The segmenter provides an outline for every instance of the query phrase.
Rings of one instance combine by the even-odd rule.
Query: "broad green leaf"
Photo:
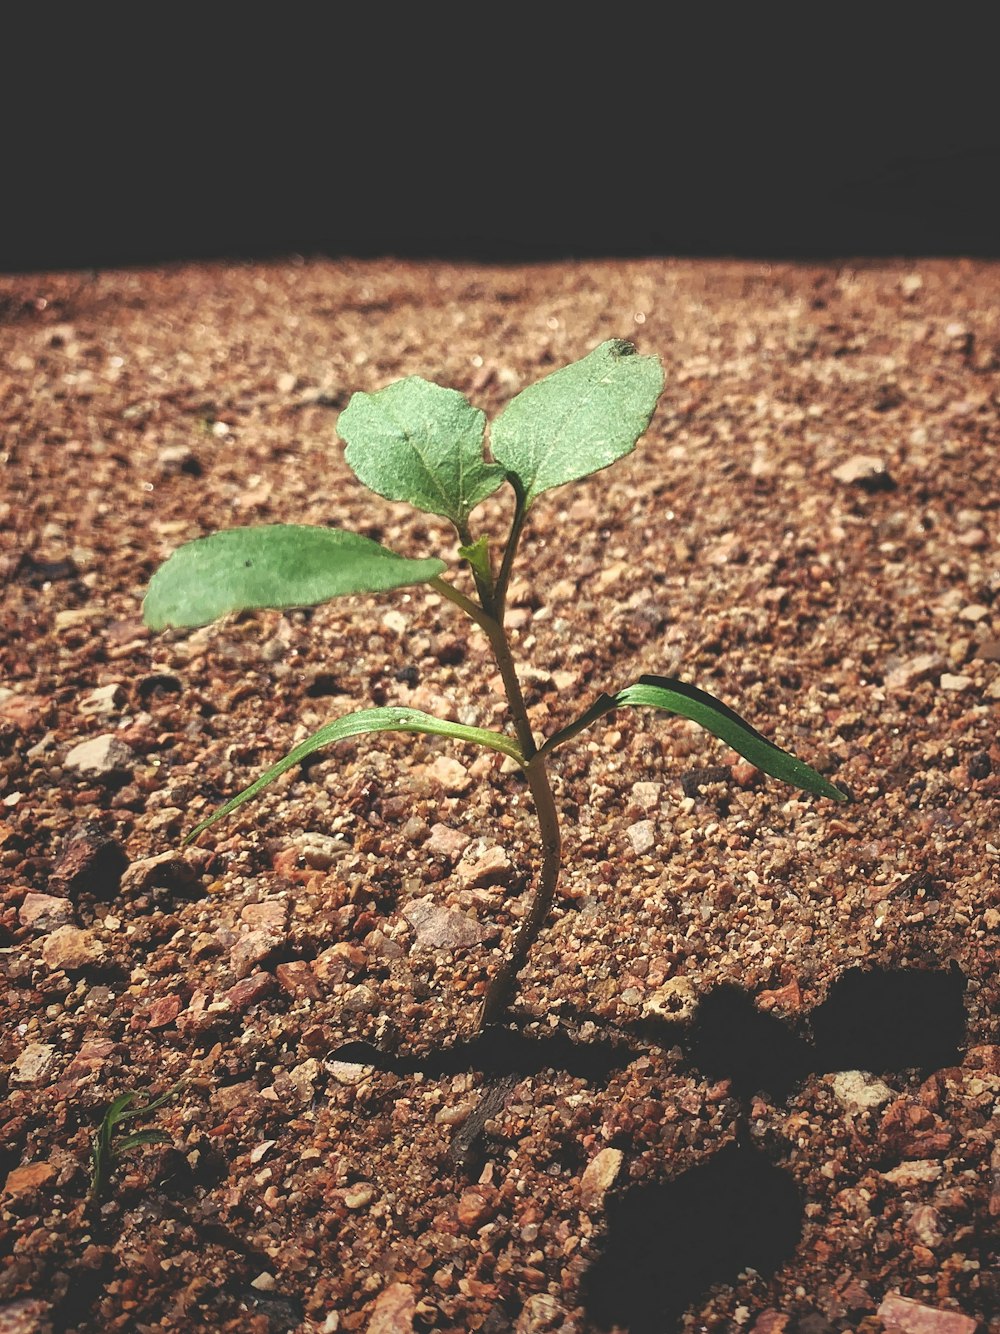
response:
[[[604,694],[577,720],[549,738],[539,753],[547,753],[583,730],[606,713],[622,707],[653,707],[691,719],[719,738],[765,773],[806,791],[842,802],[848,801],[847,796],[801,760],[770,742],[731,709],[713,696],[687,683],[670,678],[647,675],[631,686],[613,695]]]
[[[438,558],[408,559],[360,535],[336,529],[298,525],[267,525],[228,529],[186,544],[175,551],[153,576],[143,606],[144,622],[153,629],[202,626],[229,612],[248,609],[312,606],[346,593],[377,592],[433,580],[447,567]]]
[[[505,734],[442,720],[417,710],[404,707],[390,706],[355,712],[332,721],[292,749],[283,759],[263,773],[260,777],[196,826],[185,838],[185,843],[190,842],[206,829],[244,804],[279,776],[317,751],[346,738],[370,732],[397,731],[439,735],[484,746],[499,751],[524,765],[524,758],[515,739]]]
[[[408,502],[419,509],[448,518],[460,529],[465,525],[472,510],[504,482],[504,469],[485,460],[483,449],[485,414],[472,406],[461,393],[414,376],[396,382],[375,393],[356,392],[339,417],[336,428],[347,444],[345,459],[361,482],[385,499]]]
[[[581,360],[559,370],[520,392],[491,425],[491,448],[493,457],[520,480],[526,509],[540,493],[603,469],[631,451],[648,425],[664,383],[663,370],[657,357],[636,355],[632,343],[610,339]]]

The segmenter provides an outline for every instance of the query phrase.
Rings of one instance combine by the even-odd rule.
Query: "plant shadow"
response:
[[[607,1205],[607,1238],[603,1251],[584,1278],[584,1302],[589,1318],[602,1328],[626,1327],[634,1334],[659,1334],[673,1327],[685,1309],[713,1284],[730,1279],[747,1267],[767,1276],[792,1254],[802,1234],[803,1198],[791,1178],[750,1147],[732,1142],[704,1163],[665,1183],[634,1185]]]

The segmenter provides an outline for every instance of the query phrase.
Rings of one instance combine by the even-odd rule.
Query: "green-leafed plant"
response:
[[[234,610],[315,605],[342,594],[380,591],[426,582],[485,631],[497,663],[509,705],[511,731],[494,731],[450,722],[408,707],[371,707],[330,721],[191,831],[189,840],[254,797],[270,782],[323,747],[356,734],[381,731],[429,733],[497,750],[517,763],[529,785],[539,825],[544,858],[530,906],[510,952],[487,990],[479,1023],[501,1019],[518,975],[550,909],[561,863],[560,828],[547,765],[555,750],[611,710],[637,706],[663,710],[694,720],[765,772],[806,791],[842,802],[848,798],[815,770],[768,740],[719,700],[683,681],[648,675],[614,694],[602,694],[574,721],[539,743],[532,732],[503,620],[515,555],[529,511],[542,493],[603,469],[630,452],[648,425],[664,383],[658,358],[637,355],[632,344],[614,339],[520,392],[491,424],[489,455],[484,451],[485,415],[458,392],[411,376],[374,393],[356,392],[338,419],[338,431],[346,443],[345,459],[361,482],[382,497],[448,518],[458,535],[457,558],[470,570],[475,594],[467,595],[446,578],[447,563],[435,556],[412,560],[350,531],[284,524],[231,529],[188,543],[176,551],[155,574],[144,602],[145,622],[153,628],[200,626]],[[488,535],[473,535],[471,512],[506,482],[514,492],[513,516],[502,547],[495,554]]]
[[[97,1131],[92,1138],[90,1199],[98,1203],[105,1194],[111,1175],[124,1155],[146,1145],[172,1142],[167,1134],[154,1130],[136,1130],[122,1137],[116,1135],[116,1130],[122,1122],[135,1118],[144,1119],[161,1107],[182,1087],[178,1083],[158,1097],[141,1106],[133,1106],[138,1095],[135,1091],[123,1093],[114,1099],[108,1107]]]

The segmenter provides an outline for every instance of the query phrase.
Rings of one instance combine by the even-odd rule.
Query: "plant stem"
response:
[[[526,916],[518,930],[511,952],[488,987],[479,1019],[479,1028],[502,1020],[518,976],[550,910],[561,867],[561,836],[559,822],[545,758],[538,754],[506,632],[500,618],[489,616],[483,627],[488,635],[507,695],[513,725],[525,760],[524,771],[534,803],[541,839],[543,856],[541,869]]]
[[[519,492],[517,508],[496,583],[473,571],[482,608],[439,577],[431,582],[433,587],[469,615],[486,632],[501,676],[514,728],[525,761],[523,769],[535,807],[542,844],[542,867],[525,917],[519,927],[510,953],[488,987],[478,1022],[479,1029],[502,1020],[519,974],[550,910],[561,867],[561,831],[545,758],[538,753],[503,619],[504,603],[514,555],[526,515]],[[459,530],[463,545],[471,546],[471,534]]]
[[[520,972],[550,910],[561,867],[561,835],[553,794],[544,758],[535,756],[524,768],[535,805],[542,840],[543,854],[542,866],[527,914],[518,930],[512,949],[488,987],[479,1019],[479,1027],[483,1028],[502,1019]]]
[[[511,484],[514,488],[516,496],[515,510],[511,528],[502,557],[500,571],[495,584],[495,601],[498,619],[502,622],[505,610],[508,587],[512,571],[513,563],[527,514],[523,501],[523,493],[516,479],[510,478]]]
[[[439,576],[429,581],[429,585],[463,611],[477,624],[489,634],[489,628],[487,623],[490,619],[471,599]]]

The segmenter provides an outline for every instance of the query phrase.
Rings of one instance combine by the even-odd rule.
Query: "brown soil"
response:
[[[1000,561],[996,408],[1000,342],[1000,269],[966,262],[825,266],[647,261],[497,268],[318,262],[8,278],[0,282],[2,392],[0,814],[3,994],[0,1329],[30,1331],[424,1331],[747,1330],[1000,1330],[990,1236],[1000,1212],[997,839]],[[180,541],[235,523],[297,521],[350,526],[414,556],[449,544],[443,522],[369,497],[346,469],[334,422],[348,395],[414,372],[463,390],[492,414],[523,385],[616,335],[662,357],[668,384],[647,438],[615,469],[542,498],[524,543],[510,620],[539,733],[567,723],[599,692],[652,672],[680,675],[716,693],[855,794],[843,809],[764,781],[689,723],[636,710],[606,720],[555,757],[567,857],[559,901],[526,969],[508,1029],[476,1041],[476,1005],[525,908],[538,846],[525,787],[494,757],[422,737],[343,743],[183,850],[183,831],[328,717],[376,703],[406,703],[486,726],[503,724],[485,647],[430,590],[341,601],[311,612],[244,615],[195,633],[150,636],[139,618],[147,578]],[[90,1136],[113,1097],[130,1090],[144,1100],[186,1082],[147,1122],[169,1138],[121,1161],[102,1203],[88,1204]],[[89,763],[81,770],[75,746],[103,736]],[[478,512],[499,532],[504,501]]]

